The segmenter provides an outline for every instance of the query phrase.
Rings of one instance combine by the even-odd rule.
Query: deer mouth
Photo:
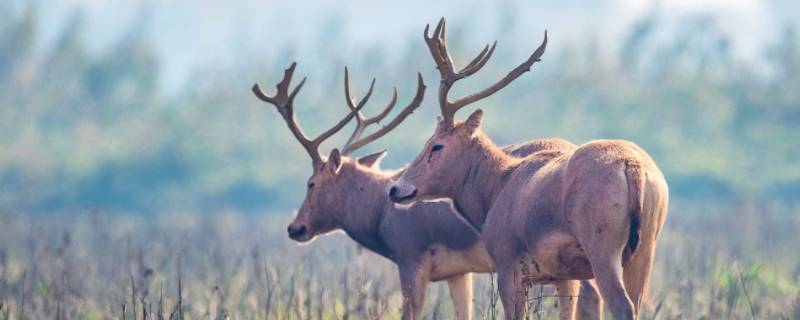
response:
[[[417,190],[415,189],[410,193],[406,195],[399,195],[398,189],[396,187],[392,187],[389,192],[389,196],[391,200],[392,201],[396,203],[403,203],[409,201],[413,199],[417,196]]]

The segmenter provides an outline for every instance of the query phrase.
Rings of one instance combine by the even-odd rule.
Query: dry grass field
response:
[[[397,319],[400,313],[400,294],[394,266],[382,258],[359,248],[343,234],[324,236],[307,245],[293,244],[283,232],[290,214],[268,218],[227,212],[211,215],[164,214],[148,217],[110,215],[99,211],[80,215],[36,217],[5,212],[0,217],[0,319]],[[729,207],[674,207],[659,246],[646,319],[800,319],[800,239],[793,230],[800,228],[800,209],[766,205],[742,204]],[[497,319],[503,314],[489,274],[476,276],[474,312],[479,319]],[[438,283],[428,288],[425,319],[450,319],[452,310],[445,285]],[[548,288],[530,288],[531,319],[556,319],[555,300]]]

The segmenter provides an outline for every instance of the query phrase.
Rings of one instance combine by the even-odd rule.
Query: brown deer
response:
[[[366,118],[360,112],[373,91],[374,79],[365,97],[357,102],[351,98],[348,72],[345,68],[345,94],[350,113],[335,126],[314,140],[307,138],[294,117],[293,100],[304,83],[305,79],[291,92],[289,87],[296,64],[292,64],[285,72],[283,80],[278,84],[276,96],[267,96],[256,84],[252,90],[258,98],[276,106],[291,131],[312,158],[313,173],[309,179],[305,198],[297,215],[288,228],[289,237],[300,242],[308,242],[318,235],[341,229],[360,245],[394,262],[398,267],[404,301],[403,319],[419,319],[422,311],[426,286],[429,281],[447,280],[457,319],[470,319],[472,307],[471,272],[489,272],[493,270],[493,264],[480,240],[479,232],[453,208],[450,200],[422,201],[407,207],[396,207],[385,194],[386,189],[401,172],[397,171],[387,172],[378,168],[386,150],[357,158],[347,157],[354,151],[381,137],[396,127],[421,104],[425,87],[420,75],[415,98],[389,124],[366,137],[362,137],[368,127],[379,122],[390,113],[397,101],[396,92],[386,109],[374,117]],[[544,149],[575,149],[571,143],[558,139],[544,139],[505,147],[506,153],[522,156]],[[340,152],[335,148],[325,160],[318,152],[319,145],[339,130],[352,118],[356,118],[356,128]],[[581,299],[581,313],[597,315],[599,308],[599,297],[591,283],[585,283],[584,288],[591,299]]]
[[[524,318],[526,313],[524,294],[526,286],[532,283],[553,283],[561,296],[574,296],[577,290],[573,279],[595,279],[603,299],[616,319],[635,319],[641,309],[652,268],[657,238],[667,215],[668,189],[663,175],[648,154],[634,143],[618,140],[597,140],[582,145],[573,150],[543,150],[522,158],[510,157],[481,131],[482,110],[477,110],[463,122],[454,121],[454,113],[463,107],[493,94],[530,69],[546,50],[547,37],[531,56],[502,79],[482,91],[454,101],[448,100],[448,93],[453,83],[478,71],[491,56],[494,46],[486,48],[463,69],[457,72],[447,49],[445,34],[445,20],[441,19],[431,38],[426,27],[425,40],[441,75],[439,94],[441,117],[435,132],[419,155],[388,190],[389,197],[397,203],[429,198],[450,197],[458,209],[467,212],[480,212],[482,238],[496,266],[501,299],[508,319]],[[569,310],[562,310],[562,317],[570,318]]]

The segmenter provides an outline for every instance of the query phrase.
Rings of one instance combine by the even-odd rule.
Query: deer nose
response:
[[[398,188],[394,186],[393,185],[390,189],[388,194],[390,198],[395,198],[397,194],[398,190]]]
[[[290,225],[287,229],[288,234],[291,239],[295,240],[305,235],[307,231],[307,229],[305,225],[298,226]]]

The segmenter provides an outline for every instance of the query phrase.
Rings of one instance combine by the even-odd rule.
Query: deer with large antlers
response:
[[[525,287],[533,283],[553,283],[561,296],[574,296],[577,290],[574,280],[595,278],[602,297],[615,319],[635,319],[641,310],[653,263],[656,241],[667,215],[668,189],[663,175],[648,154],[634,143],[618,140],[597,140],[582,145],[573,150],[543,150],[522,158],[510,157],[481,131],[482,110],[477,110],[462,122],[454,121],[454,115],[461,108],[493,94],[530,69],[542,57],[548,37],[529,58],[496,83],[484,90],[455,101],[447,99],[452,83],[478,71],[490,57],[494,47],[484,51],[466,67],[457,72],[447,49],[444,18],[429,37],[426,27],[425,39],[441,76],[439,99],[442,117],[435,132],[419,155],[387,192],[394,202],[406,202],[429,198],[447,197],[452,199],[456,207],[468,216],[473,215],[482,222],[482,238],[496,266],[500,295],[507,319],[525,318]],[[561,318],[572,318],[569,307],[562,303]]]
[[[283,117],[290,130],[312,158],[313,173],[308,180],[306,195],[297,215],[288,228],[289,237],[299,242],[307,242],[319,235],[336,230],[344,230],[347,235],[362,246],[394,262],[398,267],[404,301],[403,319],[420,319],[427,282],[447,280],[457,319],[470,319],[472,307],[472,280],[470,272],[491,272],[494,267],[476,229],[454,209],[448,200],[417,202],[407,207],[397,207],[389,200],[384,191],[399,175],[399,171],[382,171],[379,167],[380,160],[386,154],[386,150],[356,158],[348,157],[353,152],[378,139],[396,127],[421,104],[425,87],[420,75],[415,97],[389,124],[364,137],[367,128],[378,123],[389,115],[398,100],[396,91],[388,106],[376,116],[367,118],[360,112],[373,91],[374,80],[365,96],[357,102],[350,95],[349,74],[345,68],[345,96],[350,112],[340,122],[314,140],[307,138],[294,116],[293,101],[305,79],[290,93],[289,88],[296,64],[292,64],[285,72],[283,80],[277,85],[277,94],[268,97],[256,84],[252,90],[258,98],[275,106]],[[543,149],[572,149],[575,145],[559,139],[543,139],[506,147],[506,152],[516,156],[524,156]],[[318,150],[320,143],[337,132],[352,118],[356,118],[356,128],[341,150],[333,149],[328,157],[323,159]],[[583,288],[592,299],[581,299],[581,311],[587,314],[597,314],[600,303],[598,296],[589,282]]]

